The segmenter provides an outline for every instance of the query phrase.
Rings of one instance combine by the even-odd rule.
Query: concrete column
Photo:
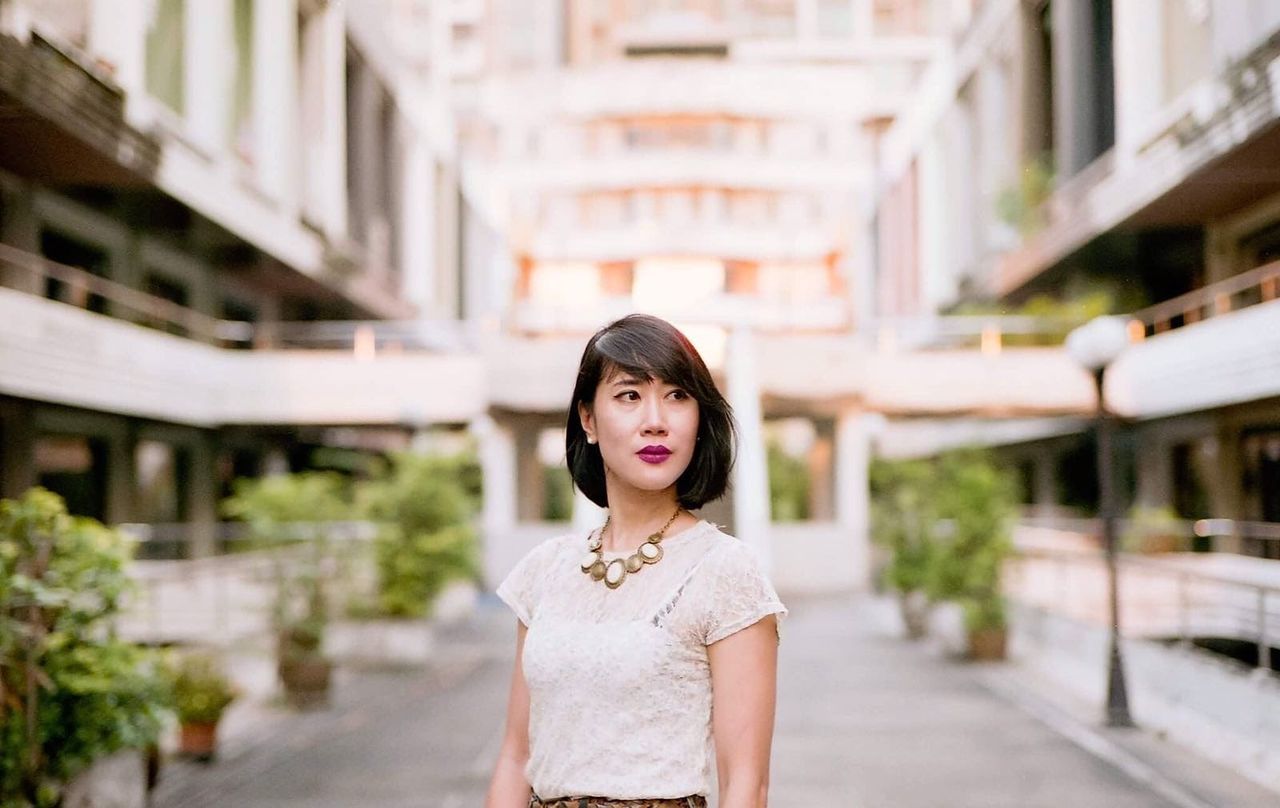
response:
[[[34,198],[28,183],[0,181],[0,210],[4,211],[0,219],[0,240],[4,243],[32,254],[40,254],[39,222],[34,209]],[[43,294],[44,282],[36,273],[5,263],[0,265],[0,285],[32,294]]]
[[[1243,508],[1243,461],[1241,449],[1241,433],[1238,426],[1227,423],[1219,423],[1215,437],[1216,450],[1211,473],[1205,475],[1213,518],[1243,519],[1245,515]],[[1243,553],[1243,541],[1238,537],[1225,537],[1217,539],[1213,549],[1217,551]]]
[[[541,522],[544,496],[544,485],[543,470],[538,450],[539,446],[539,431],[534,421],[523,421],[515,426],[516,496],[516,515],[519,522]]]
[[[91,5],[89,35],[89,52],[113,66],[113,80],[125,90],[127,99],[145,91],[146,38],[149,21],[147,12],[152,3],[147,0],[98,0]]]
[[[809,502],[810,519],[814,521],[832,521],[835,517],[835,478],[834,424],[826,419],[815,419],[815,439],[807,458],[810,481]]]
[[[232,61],[235,51],[232,8],[230,0],[205,0],[199,4],[187,4],[185,16],[184,83],[185,113],[188,135],[204,149],[212,153],[221,152],[225,147],[234,73]]]
[[[113,429],[107,438],[107,466],[105,500],[105,523],[112,524],[131,521],[135,518],[136,480],[135,452],[137,444],[137,429],[131,421],[120,431]]]
[[[279,201],[281,210],[289,216],[297,209],[297,175],[296,156],[298,104],[298,52],[296,3],[289,0],[254,3],[252,44],[253,52],[252,108],[255,167],[259,184],[270,195]]]
[[[860,589],[870,585],[870,540],[869,521],[870,499],[868,472],[871,455],[870,433],[868,416],[860,411],[852,410],[840,415],[835,428],[836,520],[842,533],[852,545],[852,578]]]
[[[217,449],[213,435],[202,432],[187,444],[189,468],[188,486],[186,492],[186,518],[191,530],[189,553],[192,558],[210,557],[216,553],[216,528],[218,521],[218,482],[216,473]]]
[[[1033,495],[1034,511],[1037,516],[1046,517],[1051,516],[1056,512],[1057,502],[1057,459],[1055,454],[1046,447],[1037,452],[1033,460]]]
[[[735,326],[730,335],[726,359],[728,398],[740,427],[738,453],[733,474],[734,529],[738,538],[746,543],[756,551],[767,573],[772,568],[772,550],[770,536],[769,490],[754,336],[747,326]]]
[[[404,169],[400,177],[399,196],[401,200],[399,230],[401,265],[401,288],[403,296],[425,314],[432,308],[432,252],[434,248],[434,175],[431,151],[425,134],[407,122],[402,127],[403,137]]]
[[[1137,481],[1136,504],[1148,507],[1173,506],[1173,477],[1171,449],[1168,443],[1160,439],[1158,434],[1152,431],[1143,431],[1137,437],[1137,452],[1141,459],[1136,468]]]
[[[34,416],[34,405],[24,401],[15,400],[0,403],[0,498],[18,498],[37,482],[35,458],[36,428]]]
[[[346,96],[345,87],[346,47],[342,5],[329,3],[306,16],[301,35],[301,114],[298,139],[302,150],[301,203],[304,216],[320,228],[330,241],[338,242],[345,238],[347,227],[346,181]]]
[[[516,453],[515,438],[510,428],[496,421],[491,416],[483,415],[471,422],[470,431],[477,437],[484,490],[481,519],[483,532],[487,546],[493,536],[509,533],[516,523]]]
[[[1114,4],[1114,20],[1115,108],[1118,170],[1131,162],[1142,145],[1139,141],[1153,114],[1158,111],[1164,100],[1162,73],[1163,45],[1163,0],[1125,0]]]

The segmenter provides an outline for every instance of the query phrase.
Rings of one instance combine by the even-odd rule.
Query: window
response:
[[[55,231],[45,229],[41,234],[41,255],[55,262],[78,268],[98,277],[107,278],[109,261],[105,251]],[[45,278],[45,297],[80,307],[101,314],[107,314],[107,302],[105,298],[88,290],[83,284],[65,282],[51,278]]]
[[[153,10],[153,14],[146,38],[146,87],[151,96],[179,114],[183,114],[185,109],[185,64],[184,53],[186,0],[154,0],[150,5]]]
[[[71,514],[90,517],[102,521],[106,520],[107,443],[101,439],[75,435],[45,435],[37,439],[34,453],[38,484],[61,496]]]
[[[139,440],[136,446],[134,459],[136,486],[136,520],[145,523],[176,523],[186,520],[186,508],[182,492],[188,488],[188,463],[185,451],[166,442],[154,440]]]
[[[253,31],[254,25],[253,0],[234,0],[233,13],[233,27],[235,50],[233,92],[228,129],[228,144],[234,153],[251,164],[254,156],[252,117],[253,109],[254,62]]]

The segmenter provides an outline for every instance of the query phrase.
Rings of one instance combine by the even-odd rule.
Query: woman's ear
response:
[[[596,444],[596,439],[593,415],[590,409],[586,403],[579,401],[577,407],[581,425],[586,436],[587,444]]]

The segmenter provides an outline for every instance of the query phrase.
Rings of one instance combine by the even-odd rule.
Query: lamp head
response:
[[[1066,338],[1065,347],[1072,359],[1087,370],[1096,373],[1116,359],[1129,343],[1127,318],[1119,316],[1100,316],[1071,331]]]

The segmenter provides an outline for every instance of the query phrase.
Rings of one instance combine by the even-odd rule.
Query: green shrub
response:
[[[479,487],[473,470],[479,467],[469,454],[439,456],[404,453],[393,455],[387,476],[360,484],[356,494],[360,510],[367,518],[380,524],[374,548],[378,572],[378,608],[383,615],[399,617],[420,617],[429,614],[435,599],[448,581],[477,575],[476,537],[470,523],[479,503]]]
[[[335,472],[302,472],[294,474],[236,480],[234,495],[222,502],[222,511],[227,516],[245,521],[249,528],[251,541],[258,547],[272,549],[276,586],[272,615],[283,653],[305,654],[319,651],[328,617],[327,567],[333,556],[327,523],[348,520],[352,517],[351,497],[344,478]]]
[[[37,487],[18,500],[0,500],[0,805],[7,807],[55,805],[66,782],[98,759],[125,748],[143,748],[155,742],[161,732],[169,695],[154,654],[115,638],[110,624],[130,586],[124,570],[133,549],[125,537],[93,520],[69,515],[60,497]]]
[[[809,469],[804,461],[786,454],[776,443],[770,442],[767,446],[767,462],[770,493],[771,519],[777,522],[806,521],[810,515],[810,480]]]
[[[209,652],[188,652],[180,655],[170,671],[174,709],[181,723],[196,724],[201,723],[216,724],[226,709],[239,694],[223,670],[219,658]]]

